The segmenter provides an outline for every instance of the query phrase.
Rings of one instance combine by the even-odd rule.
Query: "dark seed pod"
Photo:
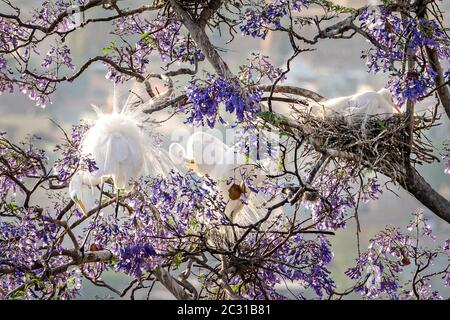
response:
[[[102,250],[102,249],[101,245],[98,245],[94,243],[93,242],[90,246],[90,251],[98,251]]]
[[[402,252],[402,259],[401,261],[404,266],[409,265],[411,263],[410,260],[404,252]]]
[[[307,201],[314,202],[319,200],[319,193],[314,191],[306,191],[303,196],[303,200]]]
[[[241,195],[243,192],[242,187],[236,184],[232,184],[228,191],[229,191],[229,197],[231,200],[235,200],[239,199]]]

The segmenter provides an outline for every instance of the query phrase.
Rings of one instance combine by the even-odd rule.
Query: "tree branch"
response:
[[[169,272],[164,269],[160,266],[158,266],[153,270],[153,274],[158,280],[167,290],[173,294],[176,299],[181,300],[192,300],[192,298],[176,280],[171,276]]]
[[[397,181],[404,189],[410,193],[425,206],[438,216],[449,223],[450,223],[450,201],[446,199],[435,190],[414,168],[407,171],[405,181]]]
[[[438,55],[435,49],[426,47],[426,52],[430,63],[432,67],[436,73],[435,79],[435,84],[437,88],[437,93],[443,107],[446,113],[448,118],[450,119],[450,93],[448,89],[448,85],[445,80],[443,74],[443,70],[441,65],[439,61]]]
[[[224,61],[210,41],[205,31],[204,26],[200,23],[195,22],[190,16],[188,12],[183,9],[179,3],[175,0],[170,0],[170,3],[174,12],[178,15],[179,18],[190,33],[194,41],[201,51],[202,51],[206,58],[218,74],[222,76],[226,79],[230,79],[234,77],[225,61]]]

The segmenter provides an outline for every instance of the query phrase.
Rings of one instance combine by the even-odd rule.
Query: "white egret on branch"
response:
[[[146,115],[142,111],[142,106],[138,107],[130,101],[130,96],[121,111],[117,108],[115,101],[112,113],[104,113],[98,107],[93,106],[98,118],[83,136],[80,146],[80,155],[94,160],[98,170],[91,172],[85,169],[81,169],[73,175],[69,185],[69,195],[85,214],[94,207],[96,186],[102,185],[106,180],[111,179],[118,196],[120,190],[129,191],[133,182],[138,178],[142,171],[162,173],[169,171],[163,167],[169,165],[166,160],[161,162],[161,151],[157,149],[145,122]]]
[[[110,180],[117,193],[115,215],[117,219],[119,206],[119,194],[121,190],[128,191],[144,169],[147,174],[151,172],[164,175],[171,169],[169,158],[163,153],[155,138],[159,136],[153,132],[151,126],[148,122],[148,115],[143,111],[147,107],[152,107],[170,97],[173,87],[171,80],[164,76],[160,79],[168,81],[169,89],[147,103],[137,94],[139,88],[133,88],[122,108],[118,110],[116,100],[116,91],[114,87],[114,98],[113,109],[111,113],[106,114],[97,107],[93,106],[98,117],[84,135],[79,146],[82,157],[87,157],[94,161],[97,168],[94,172],[82,168],[73,175],[69,184],[69,193],[71,198],[85,214],[95,208],[96,188],[101,185],[98,203],[101,205],[102,201],[104,181]],[[92,228],[89,229],[80,248],[83,253]],[[98,218],[100,210],[97,210],[94,221]]]

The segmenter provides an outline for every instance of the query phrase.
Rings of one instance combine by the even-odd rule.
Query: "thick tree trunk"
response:
[[[434,189],[431,186],[415,169],[409,169],[407,173],[406,177],[404,181],[398,181],[402,187],[410,193],[425,206],[438,216],[449,223],[450,223],[450,202],[441,195]]]

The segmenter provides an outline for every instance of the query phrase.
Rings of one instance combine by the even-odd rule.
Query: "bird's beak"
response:
[[[89,212],[86,209],[86,208],[81,200],[80,200],[75,196],[73,199],[73,200],[79,207],[85,215]]]
[[[197,165],[196,165],[194,160],[190,159],[188,159],[185,161],[185,165],[187,169],[191,170],[196,171]]]

